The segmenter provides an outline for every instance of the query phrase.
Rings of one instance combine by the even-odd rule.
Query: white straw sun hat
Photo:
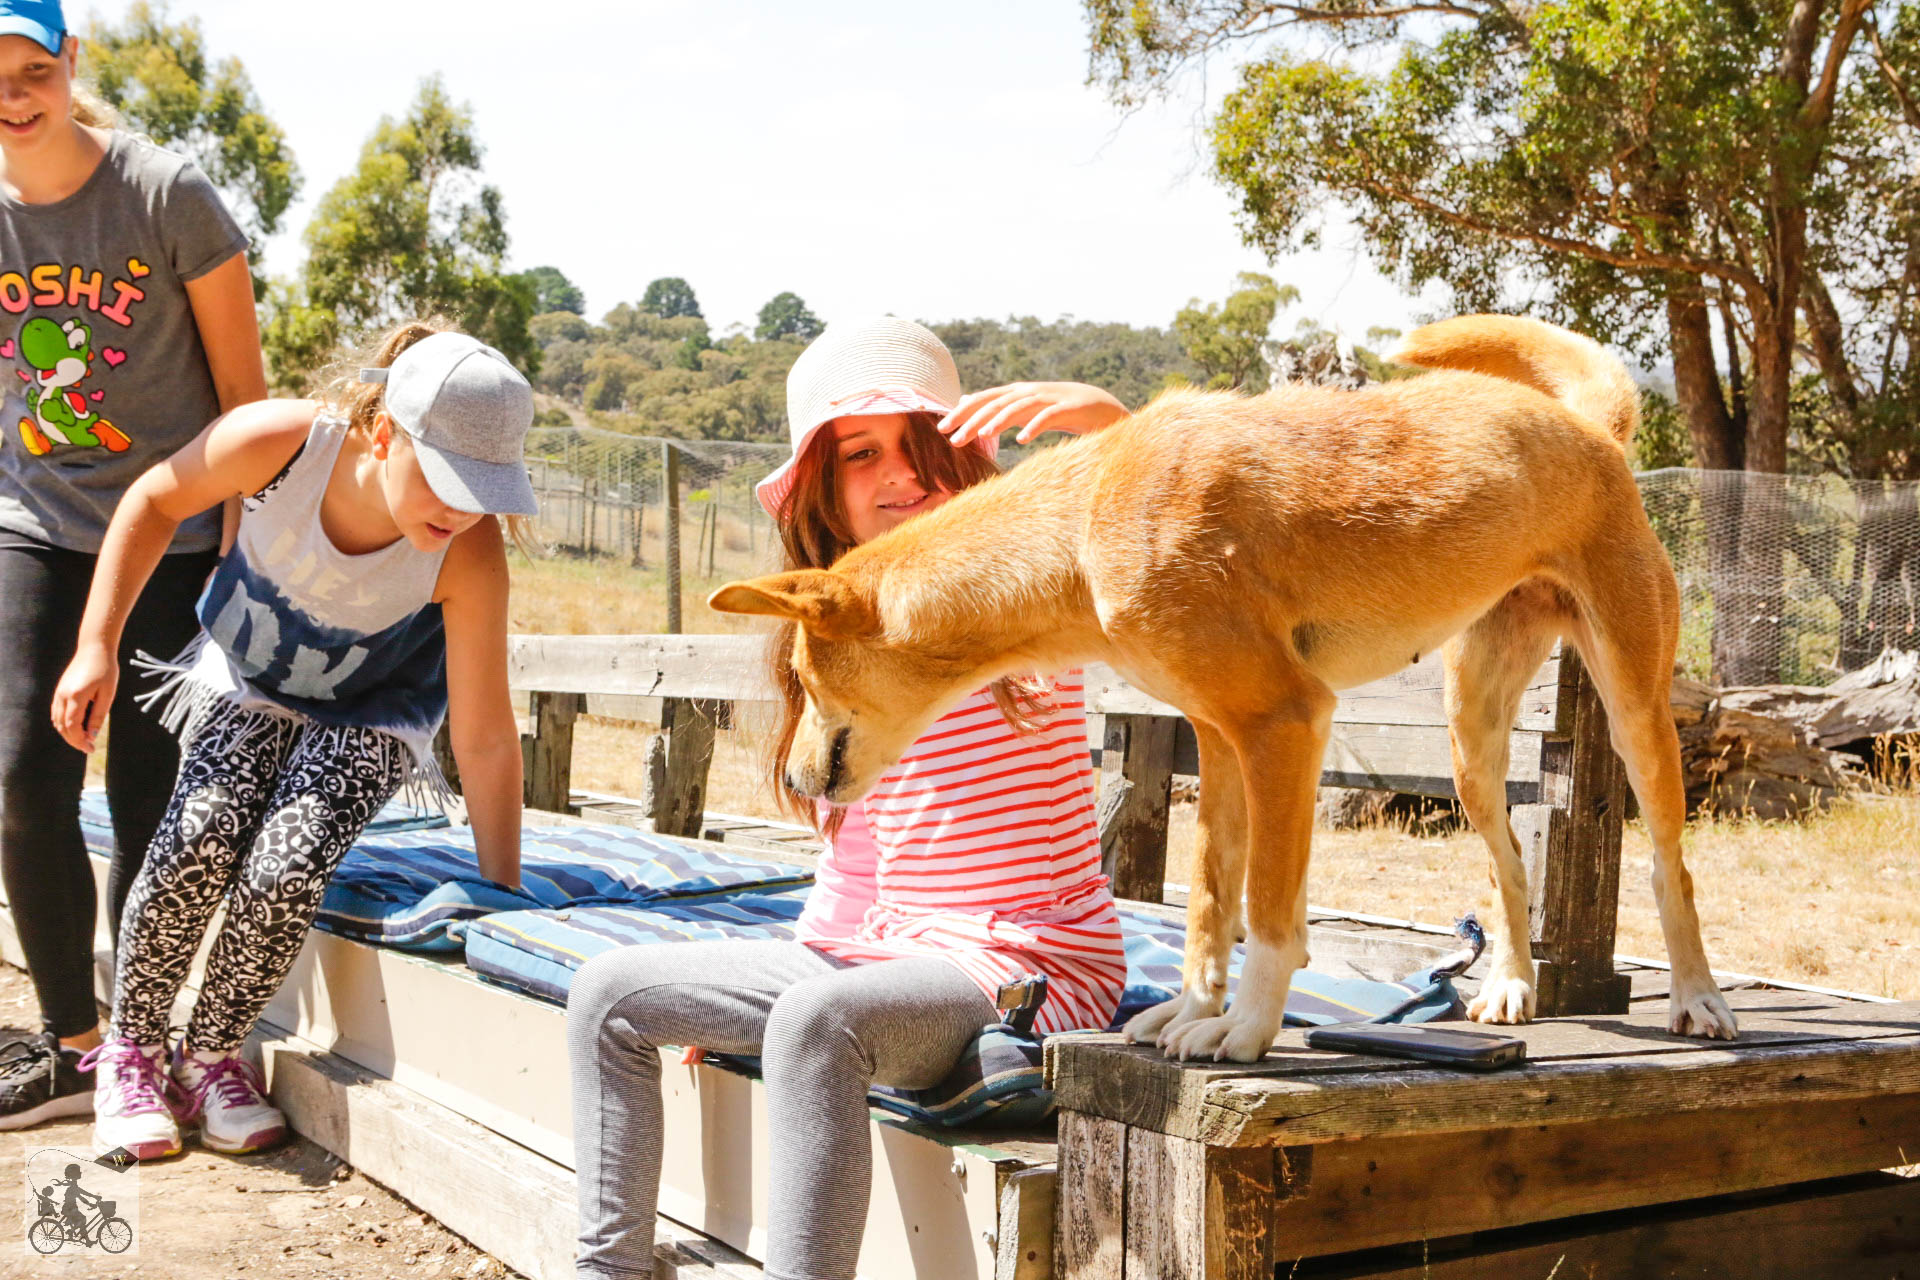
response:
[[[777,521],[791,491],[797,462],[821,427],[839,416],[923,412],[947,415],[961,398],[961,384],[952,356],[934,333],[918,324],[890,316],[830,326],[798,357],[787,378],[787,404],[792,456],[756,486],[756,495]],[[975,441],[990,458],[997,452],[997,440]]]

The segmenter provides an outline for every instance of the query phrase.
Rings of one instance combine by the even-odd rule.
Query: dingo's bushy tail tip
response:
[[[1639,393],[1623,363],[1596,342],[1584,336],[1528,317],[1481,314],[1458,317],[1420,327],[1407,336],[1391,356],[1396,362],[1422,367],[1476,372],[1516,382],[1549,395],[1612,436],[1624,449],[1639,422]]]

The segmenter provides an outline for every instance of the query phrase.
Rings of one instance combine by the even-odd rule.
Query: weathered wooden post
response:
[[[1511,811],[1512,827],[1528,871],[1534,953],[1538,963],[1537,1012],[1540,1016],[1623,1013],[1628,1009],[1630,978],[1614,969],[1622,825],[1626,793],[1624,767],[1610,745],[1606,715],[1592,680],[1574,648],[1562,646],[1557,699],[1561,731],[1547,736],[1543,747],[1539,804],[1515,805]]]
[[[524,804],[529,808],[565,813],[569,811],[571,794],[570,783],[573,731],[576,718],[585,711],[585,695],[574,693],[536,692],[532,694],[531,733],[522,736]]]
[[[641,805],[651,816],[654,830],[664,834],[699,838],[704,820],[706,791],[715,738],[716,704],[703,699],[662,698],[662,731],[649,743]]]
[[[1111,714],[1106,715],[1101,764],[1099,815],[1103,866],[1116,896],[1154,902],[1163,902],[1170,794],[1178,719],[1164,715]]]
[[[677,448],[671,441],[662,441],[664,475],[663,486],[665,521],[665,550],[667,606],[666,632],[676,634],[680,632],[682,623],[681,604],[680,515],[678,485],[679,469]]]

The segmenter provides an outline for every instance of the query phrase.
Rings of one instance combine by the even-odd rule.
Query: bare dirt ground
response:
[[[48,1258],[30,1252],[25,1240],[25,1163],[33,1152],[52,1146],[83,1154],[90,1151],[90,1118],[0,1135],[0,1275],[11,1280],[51,1280],[56,1277],[149,1276],[177,1280],[386,1280],[390,1277],[430,1280],[504,1280],[517,1274],[309,1141],[296,1137],[274,1150],[235,1158],[207,1151],[190,1140],[181,1157],[141,1166],[136,1249],[116,1258],[69,1244]],[[0,962],[0,1042],[26,1034],[38,1028],[37,1002],[25,973]]]

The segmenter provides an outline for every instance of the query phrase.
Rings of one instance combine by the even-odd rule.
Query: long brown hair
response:
[[[438,333],[458,331],[456,324],[440,315],[402,321],[358,347],[344,352],[315,377],[313,398],[345,418],[350,429],[371,435],[376,418],[384,409],[384,384],[360,381],[358,374],[362,368],[389,368],[402,353],[421,340]],[[530,559],[543,554],[546,549],[530,517],[519,515],[494,517],[502,521],[510,540]]]
[[[857,544],[840,495],[838,450],[830,425],[817,432],[795,465],[794,481],[778,523],[786,570],[826,569]],[[785,780],[785,763],[805,706],[805,691],[791,662],[797,624],[787,620],[772,635],[768,659],[779,700],[779,711],[767,767],[772,790],[781,811],[819,827],[830,839],[837,835],[846,811],[836,806],[823,825],[818,823],[814,802],[791,789]],[[977,447],[956,448],[935,427],[939,417],[931,413],[912,413],[903,437],[904,449],[920,486],[928,492],[958,493],[1000,473],[997,464]],[[991,685],[996,706],[1017,732],[1032,732],[1050,708],[1041,689],[1010,677]]]

